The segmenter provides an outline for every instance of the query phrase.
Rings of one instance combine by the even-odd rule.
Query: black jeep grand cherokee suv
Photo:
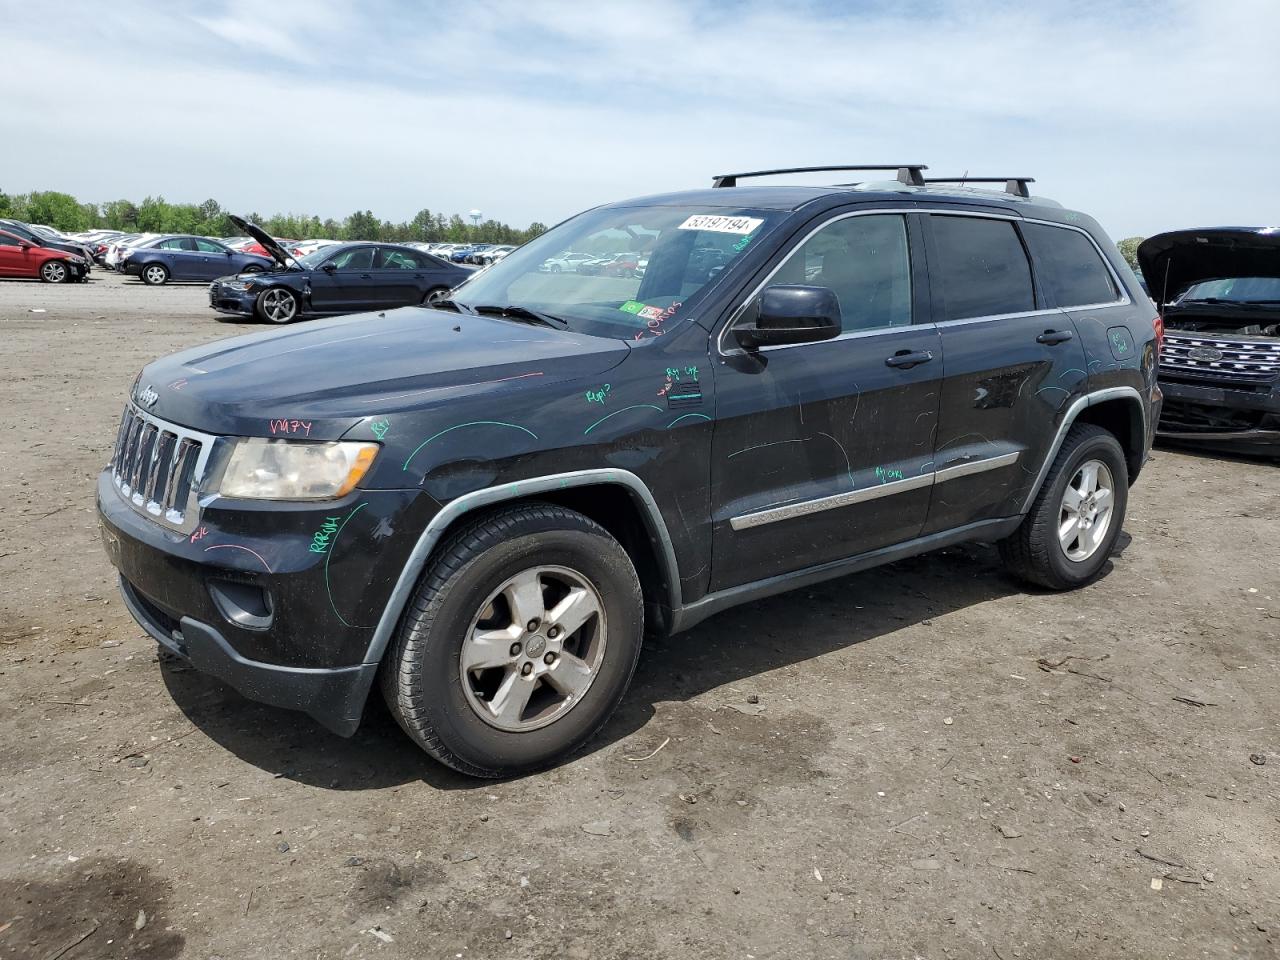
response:
[[[1122,526],[1129,487],[1146,460],[1160,405],[1154,313],[1131,272],[1093,219],[1026,194],[1026,180],[1010,180],[1006,192],[941,185],[904,166],[895,181],[838,187],[736,186],[745,173],[717,178],[717,188],[602,205],[562,224],[458,288],[450,301],[221,341],[156,361],[139,374],[97,495],[104,539],[132,615],[161,644],[255,699],[305,711],[337,733],[353,733],[375,680],[408,735],[443,763],[489,777],[538,768],[582,744],[605,720],[627,690],[645,630],[678,632],[727,607],[965,540],[997,541],[1011,570],[1042,587],[1075,588],[1099,576]],[[627,278],[543,271],[544,262],[568,251],[635,254],[642,265]]]

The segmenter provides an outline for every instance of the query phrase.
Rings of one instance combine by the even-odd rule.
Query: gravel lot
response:
[[[1099,584],[1072,595],[1029,594],[1001,574],[991,548],[953,549],[735,610],[649,649],[617,718],[583,755],[546,774],[498,784],[461,779],[421,755],[376,705],[354,740],[337,739],[302,716],[259,706],[178,664],[165,662],[123,609],[95,528],[92,479],[107,460],[125,395],[139,367],[157,355],[257,327],[217,322],[201,285],[151,288],[98,271],[87,286],[0,283],[0,394],[7,412],[0,435],[0,573],[0,958],[348,957],[479,958],[1127,958],[1280,956],[1280,668],[1280,478],[1276,466],[1161,450],[1133,492],[1123,552]]]

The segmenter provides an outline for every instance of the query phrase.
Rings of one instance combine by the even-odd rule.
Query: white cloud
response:
[[[17,88],[6,97],[4,126],[25,149],[9,152],[1,168],[4,189],[60,188],[95,200],[160,192],[172,200],[216,199],[236,209],[305,211],[341,217],[359,206],[398,220],[424,206],[449,212],[478,208],[508,222],[553,221],[592,204],[633,195],[703,185],[720,170],[830,162],[929,162],[935,173],[1033,174],[1043,192],[1097,216],[1117,236],[1189,225],[1280,221],[1280,188],[1267,176],[1280,152],[1280,70],[1271,47],[1280,30],[1280,6],[1267,0],[1181,0],[1158,4],[943,2],[868,7],[657,2],[598,6],[494,2],[443,7],[387,2],[375,6],[224,3],[195,8],[163,2],[86,6],[51,29],[30,5],[11,10],[0,48]]]

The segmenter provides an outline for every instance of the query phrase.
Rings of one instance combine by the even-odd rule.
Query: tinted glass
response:
[[[408,251],[395,248],[384,248],[379,251],[378,269],[400,269],[411,270],[420,269],[421,265],[416,255]]]
[[[203,238],[196,238],[194,241],[198,250],[207,253],[226,253],[225,248],[218,244]]]
[[[331,259],[338,271],[368,270],[372,268],[374,248],[370,247],[360,247],[352,249],[341,251]]]
[[[0,245],[9,246],[18,246],[19,242],[17,238],[4,233],[0,233]]]
[[[851,331],[908,325],[912,322],[910,262],[905,221],[900,215],[848,216],[823,227],[791,254],[771,280],[770,284],[796,284],[826,287],[834,291],[839,301],[843,331]]]
[[[939,263],[930,265],[930,273],[943,292],[947,320],[1026,312],[1036,309],[1029,263],[1013,224],[1006,220],[935,215],[931,217]]]
[[[1028,223],[1021,226],[1033,254],[1042,287],[1059,308],[1112,302],[1119,297],[1112,278],[1097,249],[1088,237],[1076,230],[1040,224]]]

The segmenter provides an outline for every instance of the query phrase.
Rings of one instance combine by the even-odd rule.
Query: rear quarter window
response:
[[[1111,303],[1120,296],[1111,274],[1096,247],[1089,237],[1077,230],[1034,223],[1024,223],[1022,229],[1035,260],[1037,274],[1044,289],[1056,305],[1063,308],[1093,304]]]

